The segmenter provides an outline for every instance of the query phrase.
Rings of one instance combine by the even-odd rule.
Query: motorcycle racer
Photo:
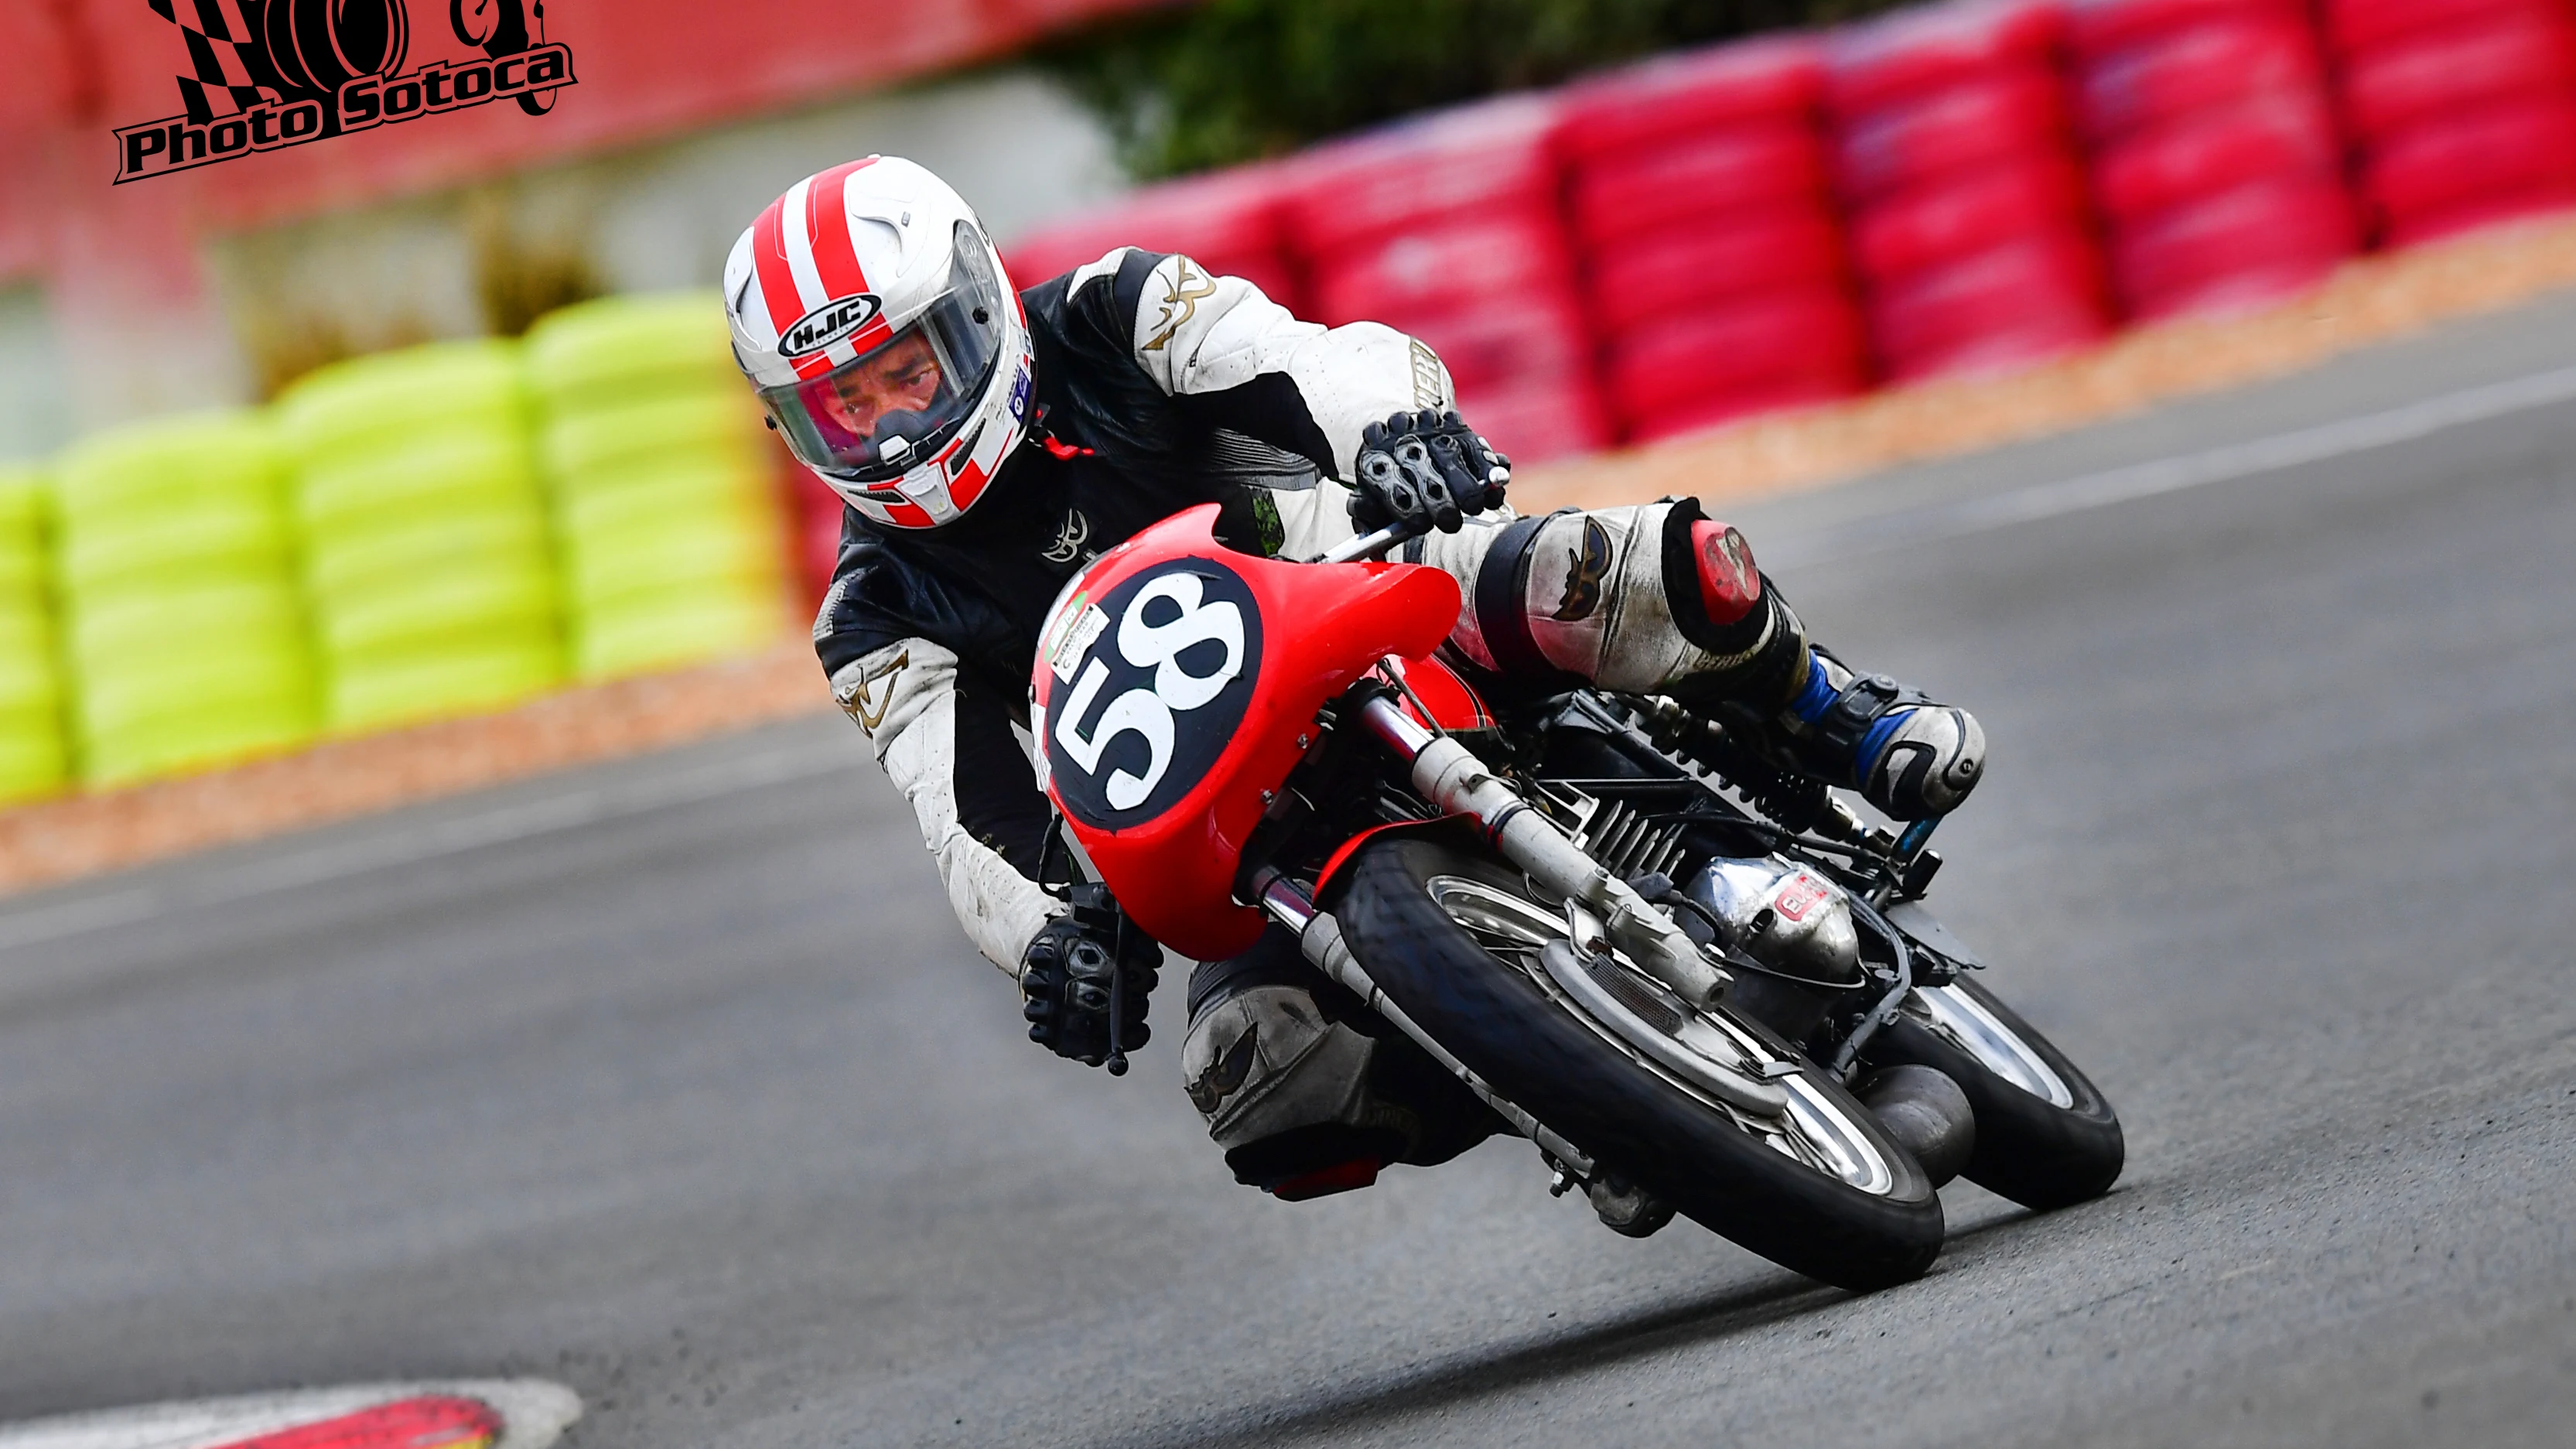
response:
[[[1229,547],[1301,559],[1391,520],[1422,518],[1434,526],[1400,555],[1455,576],[1465,602],[1446,648],[1482,682],[1527,692],[1578,682],[1675,698],[1729,718],[1779,762],[1856,789],[1890,816],[1913,819],[1953,809],[1981,777],[1984,742],[1974,719],[1816,649],[1739,534],[1685,499],[1517,519],[1504,504],[1509,465],[1459,419],[1449,372],[1425,344],[1374,322],[1328,328],[1296,318],[1243,279],[1210,275],[1188,257],[1127,247],[1019,291],[965,200],[920,165],[872,156],[806,178],[765,209],[732,248],[722,287],[736,358],[788,446],[847,503],[841,552],[812,636],[833,690],[914,812],[961,925],[983,954],[1019,979],[1032,1037],[1067,1058],[1102,1063],[1115,1002],[1124,1043],[1140,1046],[1159,953],[1096,886],[1050,891],[1073,873],[1027,753],[1027,683],[1041,622],[1064,582],[1100,553],[1183,507],[1214,502]],[[1275,927],[1250,953],[1194,971],[1182,1065],[1190,1093],[1239,1179],[1292,1198],[1355,1184],[1388,1162],[1439,1163],[1500,1125],[1460,1082],[1310,967]]]

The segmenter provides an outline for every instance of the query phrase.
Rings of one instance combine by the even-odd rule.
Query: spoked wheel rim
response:
[[[2001,1081],[2064,1110],[2075,1105],[2074,1092],[2048,1062],[2004,1022],[1967,992],[1955,986],[1922,986],[1909,993],[1901,1009],[1980,1064]]]
[[[1859,1191],[1881,1197],[1894,1191],[1900,1178],[1871,1137],[1817,1081],[1815,1065],[1724,1011],[1693,1011],[1615,949],[1608,959],[1628,979],[1610,983],[1613,995],[1624,1001],[1644,998],[1682,1021],[1668,1036],[1724,1068],[1741,1071],[1748,1064],[1786,1092],[1786,1106],[1776,1115],[1756,1114],[1722,1100],[1641,1051],[1618,1030],[1562,991],[1540,960],[1543,949],[1571,936],[1566,918],[1512,892],[1466,876],[1437,875],[1426,883],[1434,903],[1488,954],[1529,978],[1556,1006],[1623,1055],[1785,1157]]]

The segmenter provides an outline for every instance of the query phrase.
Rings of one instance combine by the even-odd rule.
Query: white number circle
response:
[[[1236,603],[1225,600],[1205,601],[1203,580],[1191,572],[1174,572],[1149,581],[1127,603],[1114,637],[1119,654],[1133,667],[1154,669],[1152,686],[1131,688],[1112,700],[1087,735],[1081,727],[1110,671],[1095,651],[1076,680],[1055,723],[1055,739],[1085,773],[1096,775],[1109,745],[1122,734],[1134,734],[1146,743],[1149,755],[1144,771],[1115,770],[1103,784],[1103,795],[1112,809],[1131,810],[1148,799],[1171,765],[1176,735],[1175,712],[1188,713],[1213,701],[1241,672],[1245,655],[1244,619]],[[1180,658],[1197,645],[1221,644],[1224,655],[1210,674],[1193,674],[1183,666]],[[1177,607],[1177,616],[1160,624],[1146,621],[1147,605],[1165,599]]]

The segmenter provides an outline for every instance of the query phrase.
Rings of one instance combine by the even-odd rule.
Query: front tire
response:
[[[1636,1053],[1547,987],[1535,961],[1554,911],[1531,900],[1520,872],[1431,838],[1394,835],[1366,845],[1347,867],[1332,906],[1357,962],[1402,1011],[1501,1094],[1606,1166],[1641,1184],[1703,1226],[1785,1267],[1835,1285],[1864,1292],[1919,1277],[1940,1251],[1945,1229],[1939,1200],[1922,1169],[1839,1084],[1755,1022],[1730,1015],[1709,1018],[1758,1048],[1792,1096],[1792,1109],[1767,1124],[1712,1099]],[[1471,897],[1473,911],[1442,902]]]
[[[1873,1040],[1866,1055],[1874,1065],[1916,1064],[1936,1068],[1953,1078],[1967,1095],[1976,1119],[1975,1147],[1964,1176],[2003,1197],[2040,1211],[2091,1200],[2108,1191],[2124,1166],[2124,1135],[2106,1098],[2062,1052],[1984,987],[1964,975],[1949,986],[1919,989],[1910,995],[1902,1014]]]

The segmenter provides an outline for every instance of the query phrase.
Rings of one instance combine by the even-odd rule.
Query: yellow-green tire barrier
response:
[[[324,723],[333,733],[351,733],[505,707],[554,687],[564,679],[559,596],[543,491],[531,449],[531,419],[520,348],[510,341],[439,343],[335,364],[297,382],[275,409],[294,460],[295,515],[303,551],[302,575],[323,668]]]
[[[540,408],[539,451],[552,501],[574,675],[589,681],[755,650],[777,639],[785,612],[784,542],[775,489],[756,407],[730,360],[721,309],[713,293],[606,299],[557,311],[530,330],[527,371]]]
[[[225,413],[162,419],[94,436],[64,453],[51,479],[52,581],[62,609],[56,637],[70,688],[71,734],[79,779],[92,786],[115,785],[301,746],[315,731],[313,674],[293,567],[293,532],[285,512],[283,459],[272,428],[257,414]]]
[[[70,776],[62,719],[63,691],[55,650],[53,621],[47,593],[47,555],[44,521],[44,479],[33,470],[0,467],[0,804],[47,796],[61,789]]]

